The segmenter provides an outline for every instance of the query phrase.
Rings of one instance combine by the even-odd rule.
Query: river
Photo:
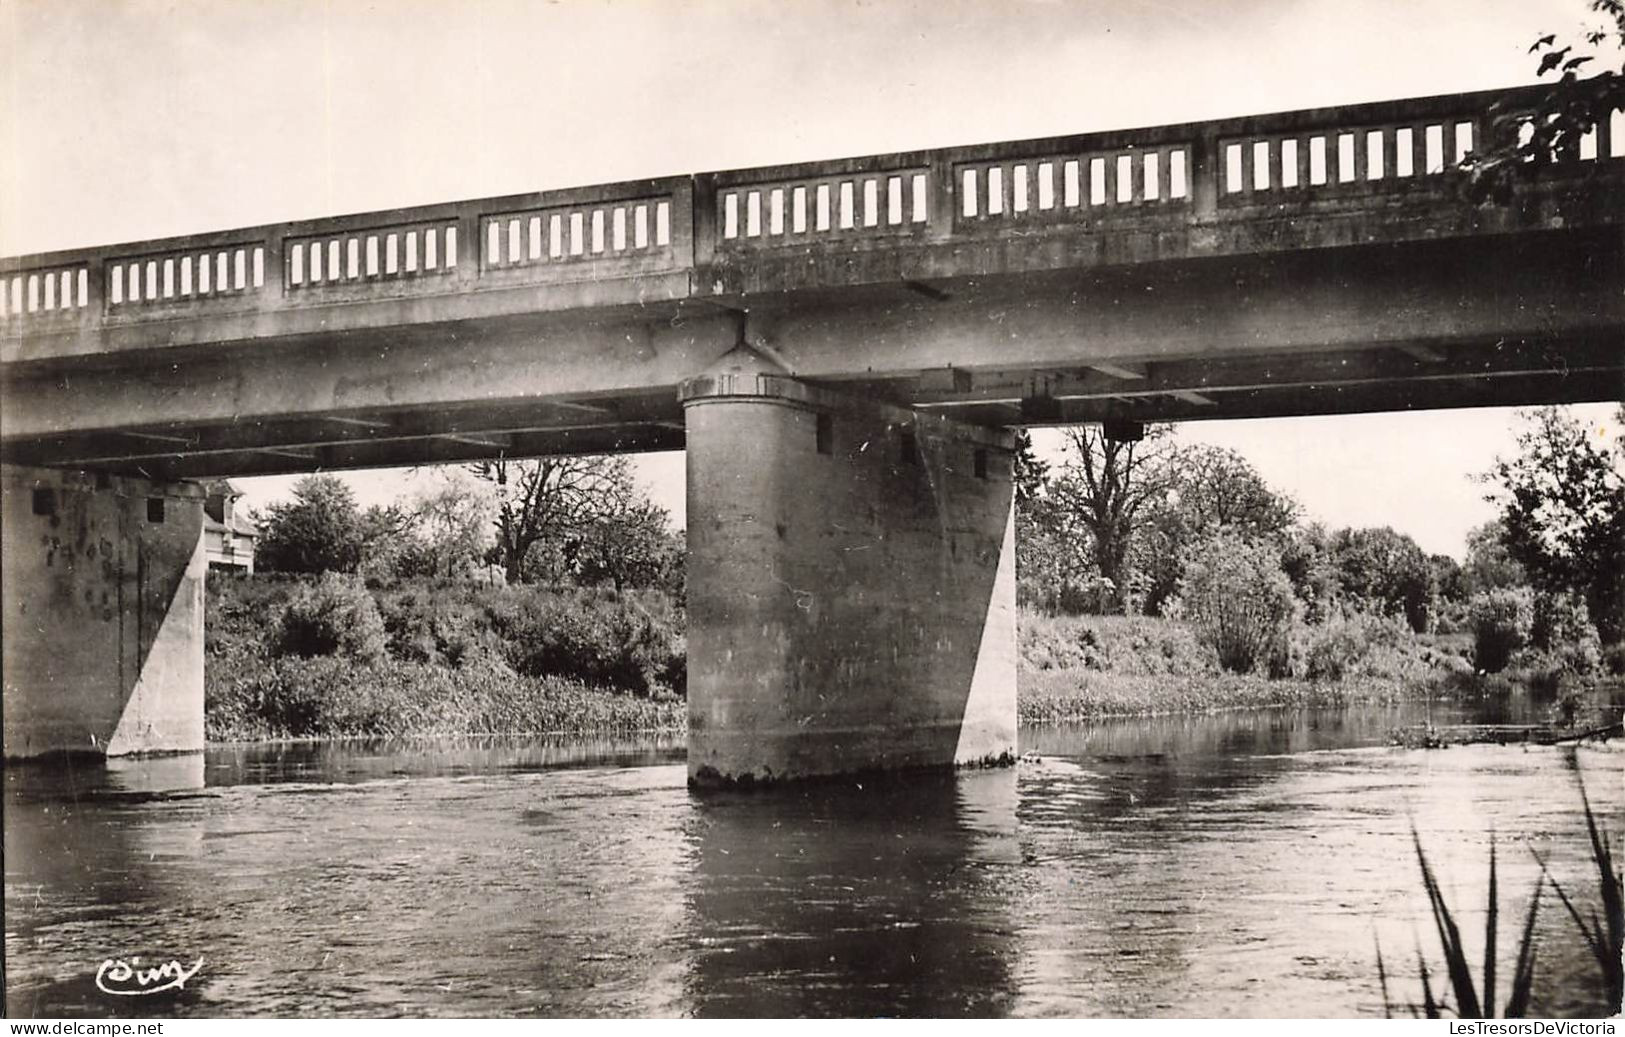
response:
[[[1583,904],[1598,898],[1574,776],[1578,769],[1619,855],[1625,812],[1620,749],[1475,746],[1432,751],[1388,747],[1389,730],[1422,718],[1416,706],[1147,719],[1023,730],[1018,767],[739,795],[690,795],[680,739],[227,746],[199,756],[5,768],[6,1003],[9,1015],[352,1016],[1366,1016],[1383,1013],[1374,952],[1380,940],[1395,1000],[1419,1001],[1416,945],[1440,965],[1410,834],[1413,821],[1478,958],[1492,832],[1500,855],[1502,990],[1536,873],[1532,847]],[[1549,888],[1538,921],[1537,1011],[1563,1015],[1600,1013],[1593,963]],[[96,984],[103,960],[203,963],[183,988],[148,997],[107,995]]]

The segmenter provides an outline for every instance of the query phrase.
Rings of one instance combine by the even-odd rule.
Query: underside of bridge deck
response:
[[[12,463],[96,469],[167,479],[447,462],[487,456],[681,449],[686,439],[676,386],[745,337],[803,380],[993,428],[1106,420],[1192,420],[1614,400],[1625,394],[1625,237],[1607,229],[1589,234],[1531,234],[1446,242],[1360,247],[1032,275],[976,278],[654,305],[583,318],[554,314],[313,336],[211,349],[177,347],[157,366],[145,351],[85,361],[7,365],[3,453]]]

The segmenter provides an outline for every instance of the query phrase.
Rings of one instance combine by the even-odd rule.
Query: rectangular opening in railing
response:
[[[862,173],[800,177],[787,180],[721,188],[717,194],[717,225],[722,245],[765,246],[813,241],[822,238],[911,234],[926,225],[931,211],[929,178],[924,168],[908,168]]]
[[[457,223],[445,219],[288,239],[285,246],[286,282],[291,291],[378,281],[442,276],[456,270],[458,258]]]
[[[260,291],[265,285],[265,247],[260,244],[242,244],[111,259],[106,266],[106,296],[109,308],[134,315],[147,308],[158,308],[165,305],[237,296]]]
[[[1254,135],[1220,139],[1220,196],[1227,201],[1245,201],[1249,196],[1271,192],[1358,192],[1401,189],[1411,185],[1423,186],[1454,168],[1473,150],[1476,131],[1475,122],[1465,119],[1424,120],[1414,124],[1334,128],[1289,134]]]
[[[1607,119],[1601,120],[1587,132],[1551,153],[1549,157],[1553,163],[1588,162],[1625,157],[1625,111],[1613,109]],[[1518,144],[1525,147],[1533,140],[1539,120],[1554,121],[1559,117],[1554,113],[1541,114],[1531,109],[1514,116]]]
[[[1189,146],[1181,144],[1158,147],[1127,148],[1085,153],[958,163],[953,174],[957,194],[956,221],[961,225],[999,221],[1085,221],[1120,209],[1144,212],[1158,206],[1188,203],[1191,195]]]
[[[648,197],[609,202],[563,205],[494,214],[483,217],[483,267],[488,270],[538,265],[669,254],[672,236],[671,199]]]
[[[9,323],[32,319],[55,318],[78,314],[89,306],[89,281],[87,264],[67,266],[5,274],[0,274],[0,320]]]

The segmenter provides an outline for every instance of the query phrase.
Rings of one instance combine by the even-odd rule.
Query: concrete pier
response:
[[[1016,739],[1015,591],[1011,435],[854,398],[797,381],[763,355],[742,345],[682,388],[688,445],[689,780],[697,787],[740,785],[886,769],[998,762],[1014,758]]]
[[[197,485],[0,465],[0,496],[5,534],[0,541],[0,595],[3,599],[4,756],[10,758],[69,752],[104,754],[198,751],[204,747],[203,638],[205,559],[203,545],[203,492]]]

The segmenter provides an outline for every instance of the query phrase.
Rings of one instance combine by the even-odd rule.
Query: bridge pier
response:
[[[1011,434],[859,399],[797,381],[765,356],[740,345],[708,372],[682,384],[687,436],[689,782],[696,787],[743,785],[880,770],[1010,761],[1016,749],[1015,581]]]
[[[202,488],[190,483],[156,483],[139,479],[0,465],[0,491],[4,536],[0,540],[0,595],[3,599],[3,626],[0,630],[0,672],[4,695],[3,748],[7,759],[58,752],[85,752],[111,756],[135,753],[199,751],[204,747],[203,632],[205,562]]]

